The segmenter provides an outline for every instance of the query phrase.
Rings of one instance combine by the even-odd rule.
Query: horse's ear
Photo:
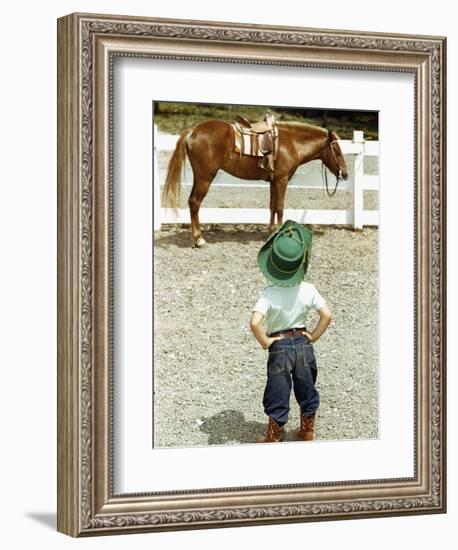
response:
[[[328,142],[331,143],[340,139],[338,135],[335,131],[333,131],[328,128],[326,128],[326,129],[328,133]]]

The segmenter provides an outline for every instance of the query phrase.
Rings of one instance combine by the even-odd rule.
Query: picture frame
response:
[[[144,532],[438,513],[446,511],[446,478],[445,251],[445,162],[446,38],[351,31],[331,30],[89,14],[74,14],[58,19],[58,462],[58,530],[73,537]],[[415,193],[414,216],[414,420],[413,449],[414,473],[412,477],[345,481],[330,478],[327,482],[278,485],[173,490],[119,494],[113,492],[113,363],[114,359],[113,304],[113,232],[117,222],[112,207],[113,179],[113,60],[117,57],[281,66],[309,67],[412,74],[415,80],[414,131],[414,173]]]

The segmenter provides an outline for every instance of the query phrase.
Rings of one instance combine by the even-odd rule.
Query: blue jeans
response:
[[[302,414],[306,416],[312,416],[318,408],[320,400],[318,391],[314,388],[317,375],[317,366],[313,346],[306,336],[296,336],[294,337],[287,337],[274,342],[268,349],[269,353],[267,365],[267,380],[263,399],[264,411],[278,423],[283,424],[288,420],[290,395],[292,386],[294,389],[294,393]]]

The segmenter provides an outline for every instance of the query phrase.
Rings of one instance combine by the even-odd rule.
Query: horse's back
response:
[[[192,134],[209,133],[207,134],[225,135],[231,131],[231,125],[226,121],[219,119],[211,119],[197,124],[192,130]]]
[[[231,125],[224,120],[212,119],[197,124],[192,130],[188,139],[188,155],[193,166],[202,170],[206,173],[213,174],[219,169],[232,148],[233,142],[233,131]]]
[[[205,149],[210,144],[218,149],[231,147],[233,138],[232,128],[230,123],[223,120],[213,119],[198,123],[192,130],[189,138],[191,149],[199,148],[200,143]]]

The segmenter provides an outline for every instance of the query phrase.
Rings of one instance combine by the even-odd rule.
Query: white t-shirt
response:
[[[258,311],[264,315],[264,323],[267,335],[284,330],[295,328],[306,327],[305,323],[307,314],[311,308],[318,310],[322,308],[326,302],[311,283],[303,282],[292,287],[269,286],[264,289],[259,298],[252,311]]]

